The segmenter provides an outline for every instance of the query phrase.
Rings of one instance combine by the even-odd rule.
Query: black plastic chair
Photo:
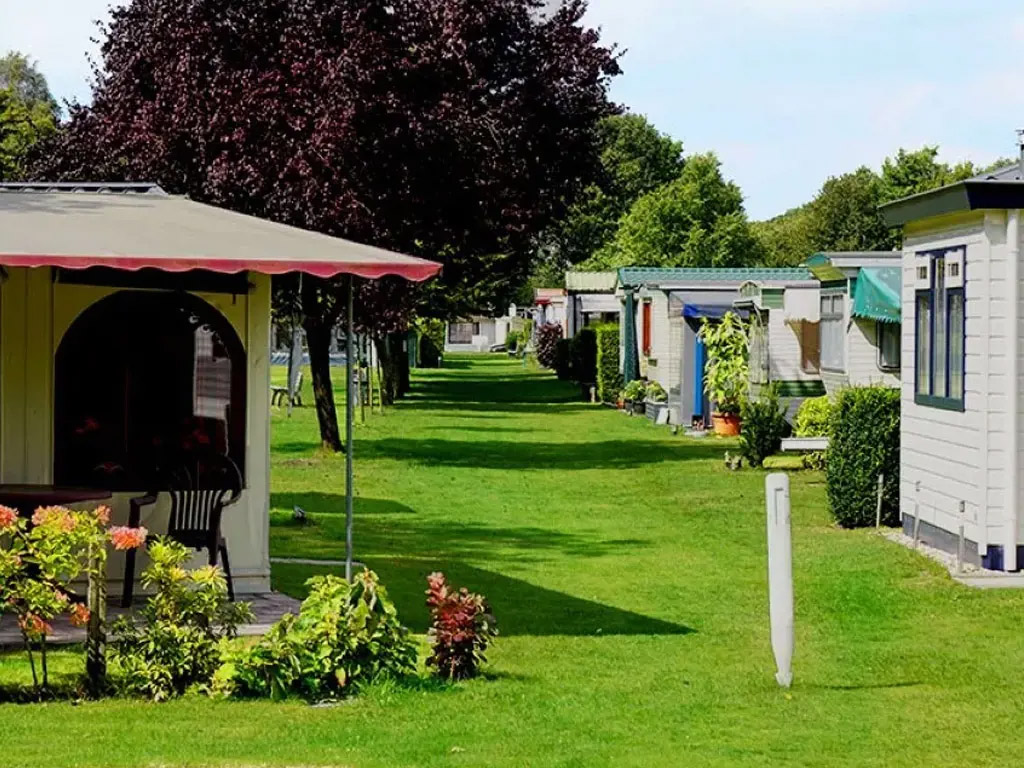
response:
[[[235,599],[226,538],[221,534],[221,522],[224,509],[238,501],[243,486],[241,474],[237,466],[229,457],[218,454],[201,454],[184,458],[164,474],[163,491],[154,491],[130,501],[129,526],[138,527],[141,516],[141,508],[156,502],[160,492],[168,493],[171,503],[167,536],[195,550],[208,550],[210,566],[220,564],[226,576],[229,598]],[[129,550],[126,554],[126,563],[122,605],[126,607],[131,605],[134,589],[135,551]]]

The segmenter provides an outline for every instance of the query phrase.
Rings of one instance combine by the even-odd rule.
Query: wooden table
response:
[[[48,506],[64,506],[81,503],[111,500],[112,492],[108,490],[85,488],[66,487],[42,484],[0,484],[0,504],[17,509],[22,516],[31,516],[37,508]]]

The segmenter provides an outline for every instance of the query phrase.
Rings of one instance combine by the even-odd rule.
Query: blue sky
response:
[[[899,148],[938,144],[945,159],[983,162],[1014,153],[1014,129],[1024,127],[1024,88],[1014,74],[1024,42],[1024,5],[1008,0],[714,0],[591,0],[590,19],[608,39],[628,50],[622,61],[625,72],[614,84],[613,98],[648,116],[660,129],[682,140],[687,152],[716,150],[727,175],[742,186],[752,218],[770,217],[812,197],[825,179],[864,164],[875,166]],[[36,58],[58,98],[88,99],[86,51],[92,50],[93,20],[105,17],[109,0],[0,0],[0,51],[16,48]]]

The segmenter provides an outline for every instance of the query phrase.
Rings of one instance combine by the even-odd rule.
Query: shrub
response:
[[[298,616],[287,615],[275,624],[261,641],[231,657],[218,675],[218,685],[224,692],[241,697],[267,697],[278,699],[295,696],[314,701],[341,697],[360,685],[382,676],[399,676],[415,672],[417,650],[406,629],[399,622],[396,609],[374,572],[365,570],[350,583],[336,576],[314,577],[307,582],[311,591],[302,604]]]
[[[747,401],[743,404],[740,440],[740,450],[743,457],[752,468],[762,466],[765,458],[775,453],[779,448],[782,440],[788,430],[788,425],[785,419],[785,409],[780,403],[775,387],[769,386],[763,389],[759,398],[754,401]]]
[[[622,376],[620,372],[619,351],[619,328],[617,324],[609,323],[595,327],[596,349],[596,380],[598,391],[598,397],[604,402],[615,402],[622,387]]]
[[[567,339],[558,339],[556,343],[554,366],[553,366],[557,376],[560,380],[568,381],[572,379],[571,356],[571,342]]]
[[[832,422],[835,410],[833,401],[828,395],[806,399],[801,405],[797,412],[795,419],[795,434],[799,437],[827,437],[831,435],[832,429]]]
[[[705,390],[721,414],[740,414],[749,387],[748,344],[745,324],[734,312],[727,312],[719,322],[712,323],[706,317],[700,330],[701,338],[706,346],[708,360],[705,370]]]
[[[878,475],[884,473],[882,523],[893,526],[898,520],[900,397],[900,390],[878,387],[845,389],[837,398],[829,447],[826,457],[826,487],[831,510],[840,525],[847,528],[874,525]]]
[[[597,338],[593,328],[585,327],[579,331],[570,343],[571,366],[574,378],[581,383],[589,384],[597,382]]]
[[[537,327],[537,335],[536,352],[538,361],[543,367],[551,369],[555,367],[557,352],[557,343],[562,337],[562,326],[556,323],[547,323]]]
[[[428,634],[433,649],[427,663],[436,668],[441,677],[454,680],[473,677],[478,673],[480,665],[486,662],[485,650],[498,634],[496,621],[485,599],[481,595],[470,593],[465,587],[455,591],[450,588],[443,573],[436,572],[428,575],[427,605],[431,610],[432,624]]]
[[[634,380],[625,386],[621,393],[624,400],[636,402],[645,400],[647,390],[647,383],[642,380]]]
[[[646,391],[646,399],[655,403],[665,403],[668,399],[668,394],[662,385],[656,381],[652,381],[648,383]]]
[[[419,334],[419,366],[423,368],[434,368],[438,367],[443,356],[445,327],[443,320],[421,318],[416,321],[415,327]]]
[[[505,341],[506,349],[511,352],[515,352],[519,347],[521,336],[519,331],[512,329],[510,329],[507,333]]]
[[[114,682],[121,693],[143,696],[158,701],[178,696],[193,686],[208,686],[221,663],[220,641],[237,635],[237,625],[253,620],[249,604],[229,602],[225,577],[216,565],[187,571],[184,567],[192,556],[191,549],[166,537],[158,537],[150,547],[151,564],[142,574],[142,585],[156,589],[141,612],[142,626],[137,626],[130,616],[122,616],[114,624],[110,656],[120,671]]]

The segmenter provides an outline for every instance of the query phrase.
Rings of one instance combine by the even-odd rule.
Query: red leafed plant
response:
[[[443,573],[437,572],[428,575],[427,605],[431,609],[432,625],[428,634],[432,644],[432,652],[427,664],[436,667],[442,677],[453,680],[475,677],[482,663],[487,662],[484,653],[488,646],[498,634],[497,623],[485,598],[478,594],[471,593],[464,587],[457,590],[452,589]]]

